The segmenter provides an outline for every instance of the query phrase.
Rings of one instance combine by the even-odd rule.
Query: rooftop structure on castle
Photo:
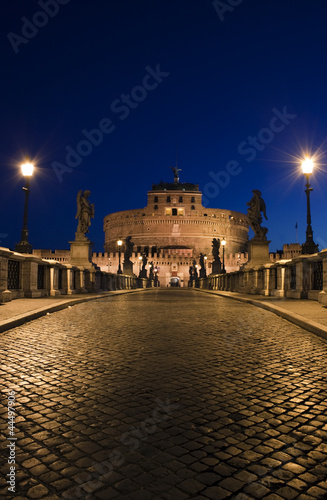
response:
[[[152,191],[182,191],[184,192],[189,191],[193,192],[194,191],[199,191],[199,184],[185,183],[176,182],[172,183],[168,183],[164,182],[161,180],[159,184],[152,184]]]

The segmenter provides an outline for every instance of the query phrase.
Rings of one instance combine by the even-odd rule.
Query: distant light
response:
[[[139,256],[139,260],[142,260],[142,256]]]
[[[221,242],[221,243],[224,247],[226,245],[226,241],[224,237]]]
[[[204,256],[204,259],[207,260],[207,256]]]
[[[313,170],[314,164],[313,160],[309,158],[306,158],[302,163],[302,168],[303,174],[312,174]]]
[[[27,162],[21,165],[21,167],[22,173],[24,177],[29,177],[33,175],[34,165],[31,163]]]
[[[120,246],[121,246],[123,242],[122,241],[120,238],[117,243],[119,247]]]

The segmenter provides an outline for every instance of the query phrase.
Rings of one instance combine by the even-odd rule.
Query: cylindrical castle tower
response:
[[[197,184],[181,183],[175,179],[174,183],[160,183],[152,186],[152,190],[148,192],[148,202],[145,208],[118,212],[107,215],[104,219],[105,243],[105,252],[117,252],[117,239],[132,236],[135,252],[158,253],[168,248],[192,249],[192,253],[196,258],[201,252],[211,258],[212,238],[226,238],[226,252],[233,254],[246,251],[249,230],[245,214],[231,210],[206,208],[202,206],[202,195]]]

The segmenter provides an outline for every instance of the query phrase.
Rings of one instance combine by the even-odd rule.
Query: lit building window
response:
[[[178,215],[180,216],[184,216],[184,209],[178,209]]]
[[[170,216],[172,213],[172,212],[171,208],[166,208],[165,211],[166,216]]]

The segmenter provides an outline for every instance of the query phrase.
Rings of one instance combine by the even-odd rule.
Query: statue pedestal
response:
[[[133,264],[132,262],[128,260],[129,261],[124,261],[123,266],[123,274],[132,276],[133,274]]]
[[[253,239],[249,241],[248,246],[248,251],[249,259],[247,263],[242,267],[245,269],[251,268],[269,263],[270,262],[269,253],[269,245],[270,241],[264,240],[259,240]]]
[[[221,274],[222,271],[221,266],[221,261],[220,260],[216,260],[212,262],[212,272],[211,274],[215,275],[217,274]]]
[[[201,267],[200,271],[199,276],[200,274],[200,278],[206,278],[206,271],[203,267],[203,270]]]
[[[92,249],[93,243],[85,237],[85,239],[81,239],[70,242],[70,264],[74,266],[82,267],[92,269],[95,267],[92,263]]]
[[[140,272],[139,277],[141,278],[145,278],[146,280],[147,276],[147,271],[146,269],[142,269]]]

